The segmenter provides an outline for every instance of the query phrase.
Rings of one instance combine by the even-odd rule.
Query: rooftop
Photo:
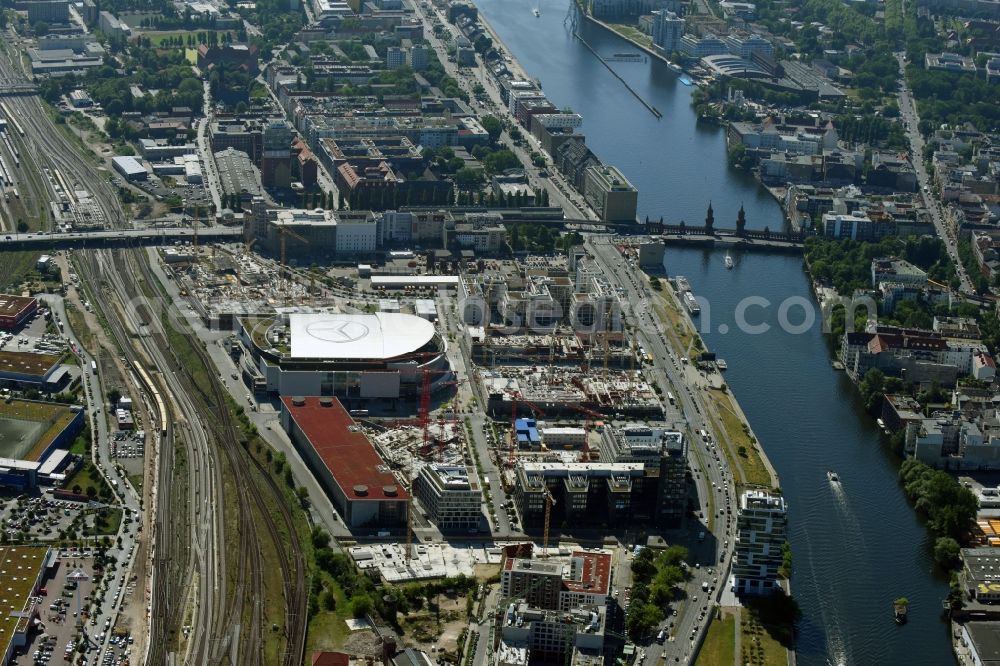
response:
[[[381,359],[395,358],[418,351],[432,340],[435,332],[434,325],[423,318],[408,314],[379,312],[374,314],[338,314],[326,313],[289,315],[291,338],[291,357],[296,358]]]
[[[283,405],[293,420],[307,438],[336,482],[351,501],[396,499],[406,501],[410,494],[402,487],[369,440],[337,399],[313,397],[301,398],[281,397]]]
[[[60,357],[56,355],[28,352],[0,351],[0,372],[39,376],[43,376],[55,365],[59,362]]]
[[[30,597],[40,570],[49,551],[47,547],[15,546],[11,547],[0,547],[0,647],[0,654],[5,654],[16,631],[25,630],[29,612],[33,604]]]
[[[4,294],[0,294],[0,316],[15,316],[36,302],[35,298]]]

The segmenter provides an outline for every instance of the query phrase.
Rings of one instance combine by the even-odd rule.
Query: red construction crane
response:
[[[589,447],[589,436],[593,419],[601,419],[605,418],[603,414],[590,409],[579,404],[568,404],[569,407],[590,417],[584,420],[585,437],[581,454],[581,461],[586,462],[590,460]]]

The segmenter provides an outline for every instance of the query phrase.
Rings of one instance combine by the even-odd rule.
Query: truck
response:
[[[97,374],[97,366],[96,361],[91,361],[91,370],[93,374]]]

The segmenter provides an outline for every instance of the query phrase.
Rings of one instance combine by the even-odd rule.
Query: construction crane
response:
[[[280,255],[281,277],[286,280],[289,278],[290,272],[287,268],[287,237],[289,236],[305,244],[310,242],[305,238],[285,225],[277,225],[276,228],[279,235]],[[287,292],[287,284],[286,286],[286,294]]]
[[[244,251],[246,256],[249,256],[252,248],[257,242],[256,238],[252,239],[248,239],[244,244]],[[242,279],[240,273],[239,262],[236,262],[236,276],[238,281],[242,283]]]
[[[545,494],[546,504],[544,519],[542,557],[548,557],[548,548],[550,525],[552,508],[556,501],[550,490],[543,480],[542,485]]]
[[[583,447],[581,454],[581,461],[586,462],[590,460],[589,447],[589,436],[592,423],[592,419],[601,419],[605,417],[598,412],[594,411],[579,404],[574,403],[568,406],[588,416],[584,421],[584,425],[585,435]]]

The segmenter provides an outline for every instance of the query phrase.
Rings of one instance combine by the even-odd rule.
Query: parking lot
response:
[[[41,587],[37,598],[41,631],[35,634],[25,648],[18,652],[12,663],[45,665],[51,662],[65,663],[67,654],[71,657],[79,645],[88,615],[88,610],[95,588],[95,583],[99,576],[94,570],[93,552],[88,549],[67,549],[60,552],[54,574]]]
[[[113,458],[123,459],[136,458],[140,459],[144,456],[145,448],[145,431],[119,431],[112,434],[110,450]]]
[[[79,517],[79,511],[87,506],[79,502],[56,499],[49,493],[39,497],[24,496],[4,501],[0,508],[0,525],[8,540],[29,541],[35,540],[42,541],[59,538],[60,533],[70,529]]]

